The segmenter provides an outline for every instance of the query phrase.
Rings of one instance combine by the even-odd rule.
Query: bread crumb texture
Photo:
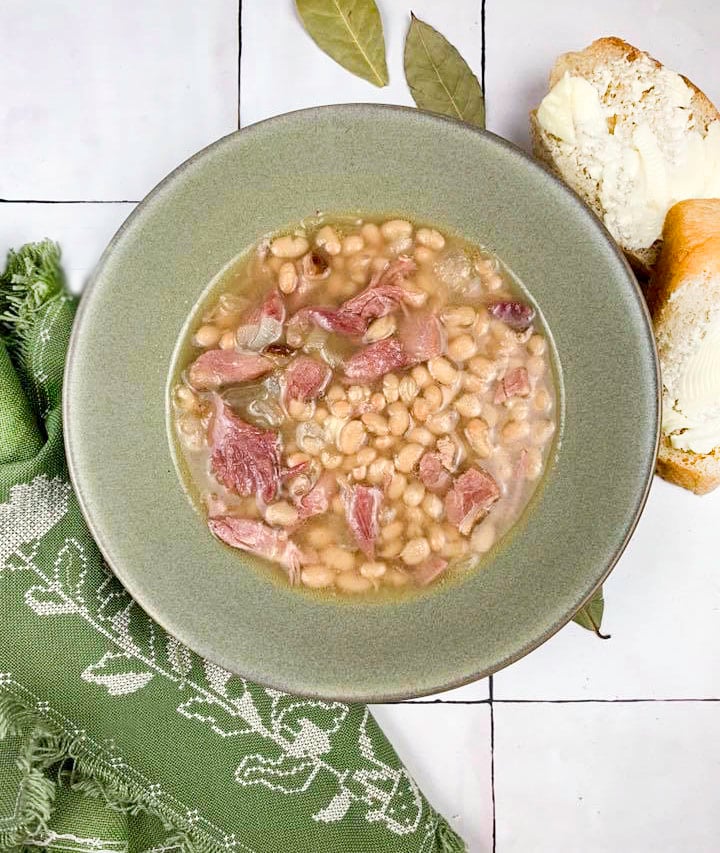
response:
[[[581,52],[566,54],[558,58],[550,78],[551,89],[532,117],[535,153],[549,163],[593,208],[625,251],[645,254],[649,264],[654,260],[651,248],[661,236],[665,216],[672,205],[682,199],[720,197],[720,114],[705,96],[689,81],[618,38],[600,39]]]

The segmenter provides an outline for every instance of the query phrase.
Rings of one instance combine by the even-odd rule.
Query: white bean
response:
[[[405,564],[413,566],[419,564],[429,557],[431,552],[427,539],[423,537],[417,537],[409,540],[405,545],[401,552],[400,557]]]
[[[380,227],[381,234],[386,241],[392,242],[398,239],[408,237],[412,234],[413,228],[409,221],[400,219],[385,221]]]
[[[366,441],[367,437],[364,425],[361,421],[356,420],[352,420],[345,424],[341,429],[338,441],[338,448],[343,454],[348,455],[355,454]]]
[[[217,326],[206,324],[198,328],[194,336],[195,344],[200,347],[206,348],[215,346],[218,342],[221,336],[222,332]]]
[[[424,451],[423,446],[411,443],[406,445],[397,453],[395,460],[395,466],[397,470],[403,473],[409,473],[418,462]]]
[[[335,578],[335,573],[325,565],[319,564],[307,566],[302,569],[301,576],[302,584],[309,588],[314,589],[325,588],[332,585]]]
[[[357,574],[353,571],[348,571],[337,574],[336,581],[336,586],[344,592],[355,594],[369,591],[372,587],[372,582],[366,578]]]
[[[441,233],[435,229],[425,228],[419,228],[416,233],[416,239],[418,243],[422,245],[437,251],[441,250],[445,245],[445,239]]]
[[[288,262],[282,264],[278,273],[278,286],[281,292],[285,294],[291,294],[296,288],[298,279],[294,264],[288,261]]]
[[[331,226],[327,225],[321,228],[317,233],[315,237],[315,242],[317,246],[323,248],[328,254],[332,256],[340,254],[341,250],[341,242],[335,230]]]
[[[265,512],[265,519],[268,524],[286,527],[296,524],[299,518],[297,509],[286,501],[281,501],[268,505]]]
[[[425,495],[425,487],[420,481],[412,481],[407,487],[402,497],[406,506],[411,507],[416,507],[420,505]]]
[[[275,238],[272,242],[270,248],[271,253],[276,257],[293,259],[298,258],[303,255],[308,251],[309,245],[307,239],[301,236],[286,235]]]

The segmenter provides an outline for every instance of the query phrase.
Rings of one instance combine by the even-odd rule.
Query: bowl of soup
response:
[[[658,431],[657,362],[646,310],[632,274],[604,228],[573,194],[521,152],[491,134],[411,109],[358,105],[312,109],[266,121],[220,140],[179,167],[140,204],[107,248],[83,299],[68,358],[65,401],[66,437],[71,474],[84,513],[110,566],[146,611],[182,642],[232,672],[289,692],[363,701],[421,696],[487,675],[531,650],[566,623],[602,582],[621,554],[642,510],[654,465]]]

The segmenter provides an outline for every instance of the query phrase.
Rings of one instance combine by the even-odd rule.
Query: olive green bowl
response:
[[[377,701],[417,696],[463,684],[493,672],[531,651],[564,625],[606,577],[628,541],[646,499],[657,449],[659,400],[657,359],[646,310],[631,271],[600,223],[572,192],[515,148],[496,137],[450,120],[405,108],[355,105],[314,109],[281,116],[226,137],[190,159],[163,181],[131,215],[107,248],[82,301],[71,344],[65,386],[66,443],[72,479],[88,523],[111,568],[146,611],[186,645],[235,673],[286,691],[350,700]],[[168,390],[177,342],[194,304],[219,270],[260,236],[293,223],[317,210],[390,212],[437,224],[496,252],[532,293],[553,336],[564,388],[564,423],[555,456],[533,506],[506,541],[460,579],[405,599],[352,601],[291,590],[250,557],[215,541],[185,492],[174,463],[168,421]]]

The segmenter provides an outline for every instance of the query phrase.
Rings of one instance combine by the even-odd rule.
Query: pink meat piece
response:
[[[342,493],[342,498],[348,525],[359,547],[370,559],[374,559],[374,544],[379,531],[379,522],[378,517],[383,498],[383,492],[377,487],[368,487],[361,485],[346,487]]]
[[[507,371],[503,377],[498,382],[494,398],[494,404],[504,403],[507,399],[518,396],[523,397],[528,395],[531,391],[527,370],[523,367],[518,367]]]
[[[355,353],[345,362],[344,369],[346,379],[354,383],[361,382],[366,383],[371,382],[390,372],[406,367],[411,363],[403,346],[397,338],[389,338],[368,345]]]
[[[204,352],[193,362],[188,371],[188,378],[191,385],[198,390],[213,390],[225,385],[246,382],[259,377],[271,371],[273,367],[272,361],[261,355],[254,353],[238,352],[234,350],[225,350],[215,349]]]
[[[500,498],[500,491],[498,485],[492,476],[486,470],[475,468],[471,468],[456,479],[452,488],[445,497],[445,508],[448,522],[457,526],[461,533],[467,535],[475,523],[486,515],[492,506]]]
[[[300,499],[297,507],[300,518],[304,519],[327,512],[331,500],[337,492],[338,486],[336,476],[328,471],[323,474],[309,492]]]
[[[330,380],[332,373],[328,365],[306,355],[298,355],[287,367],[285,371],[285,396],[286,400],[294,399],[304,401],[314,400],[322,393]]]
[[[412,575],[415,583],[421,586],[427,586],[435,580],[444,572],[448,565],[448,561],[437,555],[433,555],[413,569]]]
[[[280,480],[280,438],[274,431],[259,428],[242,420],[216,394],[214,402],[215,407],[210,437],[212,446],[211,467],[218,481],[241,496],[255,495],[258,500],[267,503],[275,497]]]
[[[424,486],[430,491],[436,494],[445,495],[452,485],[452,478],[448,472],[443,466],[439,454],[429,452],[424,454],[419,463],[419,477]]]
[[[252,350],[262,350],[267,346],[274,343],[281,337],[284,323],[286,318],[286,309],[281,295],[277,289],[270,290],[260,305],[249,311],[243,320],[236,333],[236,339],[238,346],[245,347]]]
[[[440,355],[446,350],[446,337],[442,326],[436,315],[428,312],[415,312],[406,316],[400,326],[399,335],[408,359],[408,363],[415,364]]]
[[[413,303],[413,293],[404,289],[399,283],[416,270],[416,264],[411,258],[401,257],[391,262],[383,271],[375,274],[366,288],[336,309],[319,308],[309,307],[299,313],[311,319],[319,326],[329,331],[355,336],[364,334],[369,324],[373,320],[387,315],[406,302]]]
[[[221,540],[232,547],[240,549],[279,563],[286,569],[291,583],[296,583],[299,577],[300,567],[303,561],[302,553],[295,543],[290,540],[286,532],[274,529],[259,521],[227,516],[208,518],[208,527]]]
[[[529,328],[532,323],[535,316],[535,311],[533,307],[521,302],[513,301],[497,301],[499,302],[490,303],[487,307],[490,314],[495,318],[500,320],[510,327],[518,331],[523,331]]]

